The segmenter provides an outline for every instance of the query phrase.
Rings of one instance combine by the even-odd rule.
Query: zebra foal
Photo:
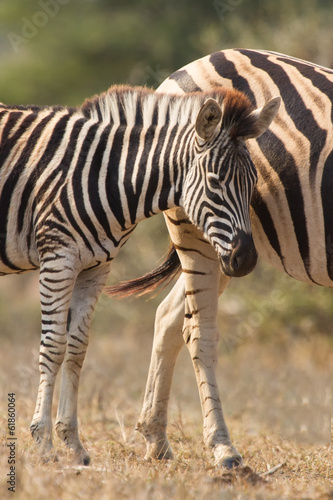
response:
[[[333,70],[285,55],[262,50],[230,49],[216,52],[191,63],[174,73],[159,87],[158,91],[182,94],[195,91],[212,91],[217,88],[234,88],[245,93],[256,107],[274,95],[280,95],[283,103],[269,130],[262,138],[248,142],[249,151],[258,171],[258,179],[251,202],[251,220],[254,242],[259,255],[276,268],[301,281],[323,286],[333,287],[333,259],[332,252],[333,206],[332,199],[333,175]],[[168,402],[173,371],[179,352],[185,343],[191,349],[191,339],[211,333],[217,344],[219,334],[217,324],[218,296],[226,287],[230,278],[221,270],[217,258],[214,263],[206,251],[200,231],[189,223],[181,209],[164,212],[171,239],[178,254],[183,272],[172,291],[159,307],[156,315],[154,343],[145,397],[138,427],[147,440],[147,457],[173,457],[166,433]],[[242,463],[242,457],[233,446],[224,420],[217,391],[216,412],[210,412],[209,403],[203,392],[198,379],[204,422],[204,442],[213,451],[216,464],[229,467]],[[155,275],[154,286],[179,264],[178,256],[172,253],[164,274],[152,273],[141,280],[115,287],[114,293],[133,293],[137,290],[142,292],[151,286],[151,280]],[[205,354],[206,363],[210,364],[211,378],[214,382],[214,356],[208,348]]]
[[[51,410],[55,379],[61,364],[63,368],[56,424],[57,435],[74,451],[75,461],[87,465],[91,459],[78,438],[77,399],[80,373],[87,347],[91,316],[98,298],[105,284],[112,261],[131,234],[138,222],[159,212],[175,207],[184,207],[191,221],[200,228],[218,252],[223,267],[227,273],[241,275],[251,271],[256,262],[256,254],[250,232],[249,203],[257,176],[243,138],[256,137],[266,130],[279,107],[279,98],[272,100],[260,109],[254,109],[246,97],[234,90],[180,97],[156,94],[144,88],[113,87],[106,93],[88,100],[79,108],[20,106],[0,105],[0,274],[19,273],[39,268],[42,329],[39,359],[40,381],[35,411],[31,426],[31,432],[43,457],[56,458],[53,448]]]

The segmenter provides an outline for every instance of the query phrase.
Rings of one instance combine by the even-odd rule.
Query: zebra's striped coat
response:
[[[277,268],[302,281],[331,287],[333,283],[333,199],[333,71],[295,58],[267,51],[238,49],[220,51],[193,62],[171,75],[159,88],[160,92],[182,93],[202,90],[209,91],[222,87],[240,89],[258,106],[272,95],[281,95],[283,105],[267,134],[247,144],[258,171],[258,180],[251,203],[251,221],[254,240],[259,255]],[[186,220],[182,209],[165,212],[166,222],[184,272],[173,289],[157,311],[153,350],[144,403],[138,426],[147,441],[147,456],[172,457],[172,452],[166,436],[167,408],[174,365],[185,340],[191,354],[197,378],[204,419],[204,442],[213,449],[216,464],[229,467],[241,463],[242,458],[232,445],[223,415],[214,371],[219,334],[217,324],[217,299],[228,284],[229,278],[220,272],[218,261],[203,246],[200,231],[180,222]],[[203,374],[206,370],[205,380],[210,380],[210,385],[203,383]],[[184,288],[186,298],[184,307]]]
[[[42,319],[42,334],[39,359],[40,377],[39,391],[31,431],[43,456],[53,454],[51,412],[55,379],[61,364],[63,369],[56,428],[58,434],[75,453],[76,462],[89,464],[89,456],[79,441],[77,419],[77,397],[80,372],[87,348],[91,315],[108,276],[111,262],[130,235],[138,222],[159,212],[177,206],[185,207],[193,223],[197,224],[220,253],[222,264],[232,269],[236,243],[240,244],[239,231],[247,234],[247,247],[236,255],[243,255],[243,273],[250,271],[257,260],[249,230],[249,202],[256,179],[256,172],[243,139],[238,136],[256,136],[264,132],[277,111],[279,101],[274,100],[261,110],[254,110],[249,101],[240,93],[225,91],[215,93],[216,101],[205,94],[181,97],[159,96],[148,89],[116,87],[76,108],[52,107],[22,107],[0,106],[0,273],[5,274],[40,269],[40,295]],[[232,188],[237,181],[242,188],[236,202],[222,195],[224,189]],[[222,181],[221,172],[225,172],[228,178]],[[217,186],[215,181],[221,177],[221,181]]]

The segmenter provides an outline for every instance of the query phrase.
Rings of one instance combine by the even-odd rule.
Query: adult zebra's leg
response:
[[[81,369],[84,361],[89,340],[89,334],[91,319],[96,303],[105,284],[110,270],[110,263],[96,268],[84,271],[78,275],[72,295],[68,318],[68,338],[66,354],[63,365],[59,404],[55,427],[58,435],[65,443],[68,447],[74,451],[74,459],[76,463],[86,465],[91,461],[79,438],[77,412],[78,389]]]
[[[43,256],[40,271],[40,286],[42,329],[39,359],[40,382],[34,416],[30,427],[31,433],[38,445],[41,456],[47,459],[52,458],[56,460],[56,456],[53,452],[52,435],[52,420],[51,413],[55,379],[64,358],[67,344],[67,335],[66,326],[70,301],[76,276],[75,265],[68,259],[59,257],[57,262],[54,252],[49,256]]]
[[[168,404],[174,368],[179,353],[184,344],[182,336],[182,329],[184,317],[184,279],[181,275],[175,286],[157,309],[155,321],[154,339],[151,359],[143,406],[139,420],[136,428],[144,435],[147,447],[146,458],[170,459],[174,457],[166,433]]]

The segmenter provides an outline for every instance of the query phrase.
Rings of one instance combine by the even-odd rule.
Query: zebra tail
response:
[[[179,272],[181,267],[180,261],[177,253],[174,247],[171,243],[167,254],[163,262],[155,269],[138,278],[132,280],[121,282],[117,284],[105,287],[103,292],[110,296],[119,299],[132,296],[134,295],[139,296],[154,292],[159,286],[163,285],[160,291],[168,285]]]

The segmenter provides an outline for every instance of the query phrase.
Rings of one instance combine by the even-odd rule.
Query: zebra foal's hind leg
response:
[[[57,434],[74,453],[74,461],[79,464],[86,465],[90,464],[90,458],[79,439],[77,413],[78,390],[80,374],[88,345],[91,319],[96,303],[105,284],[110,270],[110,263],[100,267],[81,272],[78,276],[73,290],[68,319],[68,335],[67,348],[63,364],[59,403],[55,426]]]
[[[150,365],[142,411],[136,428],[146,438],[146,458],[169,459],[174,457],[166,433],[168,404],[175,363],[179,353],[184,344],[182,334],[182,330],[184,315],[184,281],[182,275],[167,297],[159,306],[156,313],[154,338]]]
[[[66,326],[71,295],[76,277],[75,265],[68,258],[59,256],[55,257],[55,252],[50,255],[44,255],[41,262],[40,273],[40,295],[42,328],[39,359],[40,382],[34,416],[30,428],[33,437],[37,443],[40,455],[45,459],[57,459],[56,455],[53,450],[52,437],[52,418],[51,413],[54,388],[56,376],[63,361],[67,344],[67,335]]]

